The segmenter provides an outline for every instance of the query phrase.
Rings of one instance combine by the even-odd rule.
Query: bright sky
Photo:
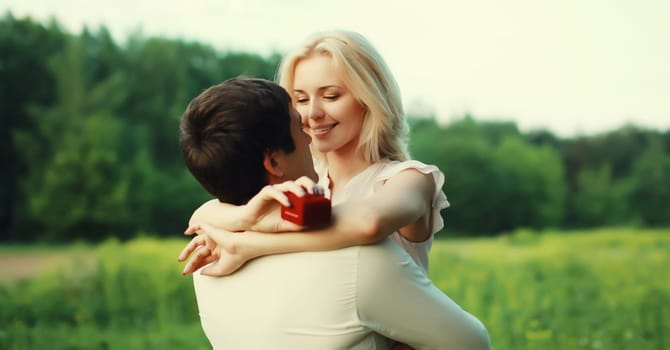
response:
[[[400,84],[407,110],[433,111],[444,123],[468,113],[481,120],[514,120],[522,130],[546,128],[562,136],[608,131],[628,123],[665,130],[670,129],[670,0],[480,0],[394,1],[341,0],[328,2],[300,0],[115,0],[1,0],[0,15],[9,9],[15,17],[28,16],[43,21],[53,17],[70,32],[79,33],[84,24],[94,30],[104,24],[121,44],[129,34],[140,31],[145,35],[195,40],[221,49],[244,50],[266,55],[273,51],[284,53],[312,32],[336,28],[355,30],[368,37],[386,59]]]

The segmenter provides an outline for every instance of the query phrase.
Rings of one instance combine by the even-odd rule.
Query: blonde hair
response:
[[[293,90],[295,68],[299,61],[316,54],[329,56],[341,72],[346,86],[367,110],[359,137],[358,150],[368,162],[373,163],[385,158],[402,161],[410,159],[407,149],[408,126],[404,114],[399,87],[386,63],[378,52],[364,36],[350,31],[330,31],[317,33],[308,38],[304,44],[285,56],[279,68],[277,80],[291,95]],[[324,162],[326,157],[312,149],[315,160]]]

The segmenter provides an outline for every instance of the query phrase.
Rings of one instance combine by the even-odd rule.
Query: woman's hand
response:
[[[235,241],[235,236],[241,234],[220,229],[207,225],[192,225],[185,232],[186,235],[192,235],[198,233],[184,248],[177,259],[181,262],[185,261],[191,254],[193,254],[184,267],[183,274],[187,275],[208,264],[212,264],[202,270],[200,274],[211,276],[223,276],[230,275],[252,258],[252,256],[245,256],[243,249],[239,249]]]
[[[284,192],[291,192],[300,198],[308,193],[312,193],[323,192],[318,187],[314,181],[307,177],[302,177],[294,181],[287,181],[280,184],[266,186],[244,206],[244,221],[248,223],[246,230],[271,233],[278,232],[282,232],[301,231],[303,227],[294,223],[285,220],[281,217],[280,210],[280,206],[290,206],[291,204]]]
[[[182,274],[185,275],[189,274],[206,265],[217,260],[220,255],[220,248],[214,243],[208,243],[209,237],[203,235],[194,237],[184,248],[178,257],[178,261],[182,262],[191,256],[189,261],[186,264],[183,270]]]

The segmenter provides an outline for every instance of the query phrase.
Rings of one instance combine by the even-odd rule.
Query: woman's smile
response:
[[[339,124],[337,123],[332,123],[334,124],[326,125],[322,125],[310,127],[309,129],[313,137],[323,137],[327,136],[330,132],[332,130]]]

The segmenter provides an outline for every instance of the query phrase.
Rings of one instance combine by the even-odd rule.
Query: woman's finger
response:
[[[288,198],[285,194],[281,187],[267,186],[262,190],[263,194],[262,199],[265,201],[275,201],[279,203],[284,206],[289,206],[290,202]]]
[[[296,184],[304,188],[308,193],[313,194],[323,194],[321,189],[311,178],[304,176],[303,176],[294,181]]]
[[[272,186],[276,189],[283,192],[291,192],[298,196],[299,197],[301,197],[307,194],[307,189],[302,186],[294,181],[286,181],[286,182]]]
[[[208,258],[213,258],[211,252],[208,248],[204,247],[199,247],[193,255],[189,261],[188,261],[183,270],[183,276],[191,273],[204,265]]]
[[[198,232],[196,231],[202,230],[201,225],[197,224],[192,224],[194,225],[190,225],[185,231],[184,234],[187,235],[192,235],[194,234]]]
[[[194,251],[199,247],[207,244],[206,243],[204,236],[196,236],[185,246],[179,255],[178,260],[178,261],[182,262],[183,261]]]

